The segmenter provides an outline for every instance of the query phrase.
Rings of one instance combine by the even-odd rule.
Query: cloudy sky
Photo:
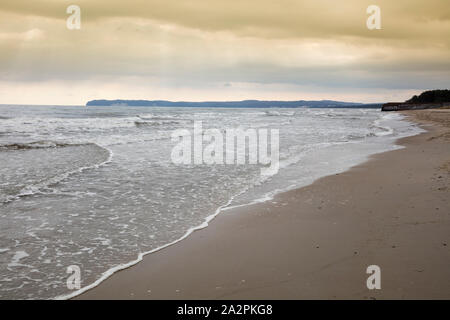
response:
[[[0,0],[0,104],[58,104],[81,105],[92,99],[157,99],[194,101],[258,99],[273,100],[325,99],[350,101],[377,102],[402,100],[425,89],[450,87],[450,6],[447,0],[169,0]],[[382,30],[369,30],[366,26],[367,6],[377,4],[381,9]],[[76,3],[81,9],[81,30],[70,30],[66,27],[67,7]]]

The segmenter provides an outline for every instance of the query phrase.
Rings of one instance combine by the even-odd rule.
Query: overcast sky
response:
[[[349,101],[374,102],[403,100],[425,89],[450,88],[450,0],[145,0],[0,0],[0,104],[59,104],[78,105],[92,99],[160,99],[180,101],[264,99],[269,100],[331,99]],[[374,3],[381,8],[382,30],[368,30],[366,8]],[[68,15],[65,8],[76,3],[81,9],[81,30],[70,30],[65,26]]]

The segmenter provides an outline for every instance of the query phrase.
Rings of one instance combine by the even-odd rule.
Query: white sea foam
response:
[[[14,255],[11,261],[8,265],[8,267],[12,267],[23,266],[25,265],[19,263],[21,259],[28,257],[29,255],[27,252],[23,251],[17,251]]]
[[[159,251],[175,244],[185,239],[194,232],[202,229],[206,228],[213,219],[225,208],[233,201],[234,197],[232,197],[225,205],[221,206],[212,214],[206,217],[206,219],[199,225],[191,228],[180,238],[176,240],[154,249],[145,252],[139,253],[138,257],[134,260],[127,263],[118,265],[108,270],[101,275],[95,282],[69,294],[61,295],[55,298],[55,300],[66,300],[77,296],[97,286],[102,282],[107,279],[115,273],[135,265],[143,260],[144,256]]]

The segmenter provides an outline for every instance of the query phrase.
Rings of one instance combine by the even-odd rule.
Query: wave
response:
[[[373,124],[369,127],[374,128],[381,130],[382,131],[376,132],[373,134],[376,136],[384,136],[393,134],[394,132],[393,128],[386,126],[381,125],[380,122],[381,120],[378,119],[373,122]]]
[[[136,121],[134,122],[137,128],[138,127],[146,127],[151,126],[149,127],[156,126],[175,125],[180,124],[180,121],[167,120],[163,120],[157,121],[152,120],[148,121]]]
[[[69,132],[73,134],[77,133],[84,134],[87,132],[96,132],[108,130],[114,130],[130,128],[134,126],[134,121],[138,119],[135,115],[131,117],[89,118],[54,118],[32,117],[22,117],[7,119],[2,122],[7,130],[15,133],[26,134],[38,134],[45,135],[51,133],[60,133]]]
[[[172,115],[156,116],[152,114],[145,114],[143,115],[137,115],[138,120],[135,120],[134,123],[137,126],[135,127],[152,126],[177,125],[183,123],[189,122],[189,120],[187,119],[182,119],[177,115]]]
[[[138,118],[144,120],[173,120],[175,119],[180,120],[184,120],[179,118],[179,115],[173,114],[175,115],[166,115],[156,116],[152,114],[145,114],[143,115],[137,115]]]
[[[265,115],[268,116],[293,116],[295,115],[295,111],[290,111],[292,112],[286,111],[282,111],[284,112],[278,111],[270,110],[272,111],[265,111]]]
[[[84,144],[74,144],[66,143],[51,141],[35,141],[37,142],[22,143],[0,144],[0,150],[21,150],[40,149],[55,148],[59,148],[73,146],[80,146]]]
[[[81,173],[87,170],[92,169],[96,169],[111,162],[113,157],[113,153],[111,150],[93,143],[88,143],[84,144],[60,144],[66,147],[69,146],[94,146],[106,151],[108,155],[105,160],[91,165],[85,166],[80,167],[57,175],[39,182],[30,184],[22,188],[18,193],[13,195],[9,195],[5,198],[0,200],[0,203],[5,204],[20,199],[20,198],[37,194],[48,194],[48,192],[43,192],[43,188],[44,189],[61,182],[74,174]]]

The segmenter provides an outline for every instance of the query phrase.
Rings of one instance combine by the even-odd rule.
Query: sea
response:
[[[376,109],[306,108],[193,108],[112,106],[108,107],[0,105],[0,299],[67,299],[95,286],[115,272],[139,262],[145,255],[165,248],[189,236],[193,231],[206,227],[217,214],[225,214],[228,209],[268,200],[278,193],[310,184],[318,178],[344,171],[367,160],[370,155],[400,148],[396,139],[421,133],[421,129],[397,113],[384,113]],[[174,130],[185,129],[193,132],[194,121],[201,121],[204,129],[275,129],[279,131],[279,171],[271,175],[261,175],[261,164],[178,164],[173,162],[171,154],[178,142],[171,138]],[[80,289],[66,285],[71,274],[75,265],[80,271]]]

